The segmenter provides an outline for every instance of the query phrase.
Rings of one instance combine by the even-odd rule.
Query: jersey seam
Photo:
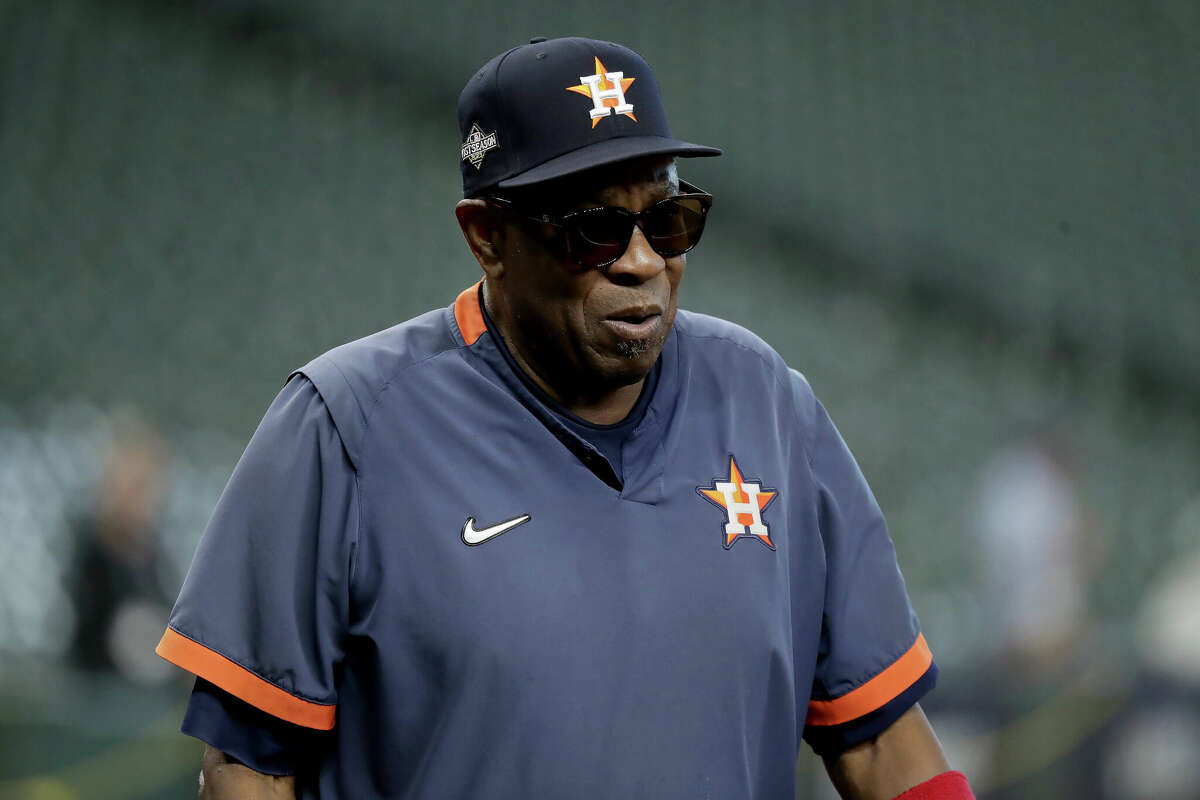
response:
[[[794,418],[798,427],[800,445],[805,457],[806,462],[809,468],[809,472],[812,479],[810,482],[810,488],[813,494],[814,508],[816,507],[816,470],[812,460],[812,447],[807,439],[805,426],[798,407],[798,402],[791,403]],[[814,394],[814,404],[816,403],[815,392]]]
[[[468,345],[462,337],[462,333],[453,317],[452,309],[446,309],[451,316],[451,338],[452,346],[427,355],[396,367],[374,393],[370,409],[363,416],[363,432],[364,441],[372,423],[374,414],[382,402],[384,396],[390,388],[405,372],[424,365],[433,360],[452,354],[457,354],[471,349],[475,344]],[[475,342],[482,340],[484,335],[491,334],[486,329]],[[354,396],[353,387],[348,387]],[[356,473],[360,468],[356,467]]]
[[[365,444],[374,413],[380,405],[386,392],[401,375],[409,370],[425,364],[448,353],[457,353],[467,347],[465,344],[442,350],[396,368],[377,392],[369,412],[364,415],[362,434],[363,444],[360,454],[362,463],[355,466],[355,482],[358,517],[356,524],[353,554],[350,568],[348,589],[353,594],[361,547],[361,529],[365,514],[364,509],[365,497],[361,485],[362,471],[366,468],[367,454]],[[350,626],[351,620],[347,618],[347,630]]]
[[[373,415],[381,402],[384,394],[403,372],[450,353],[456,353],[470,348],[463,338],[462,333],[453,317],[453,308],[442,309],[450,315],[450,336],[451,346],[396,366],[387,376],[383,383],[370,395],[371,405],[364,413],[360,404],[360,412],[363,417],[363,436],[369,430]],[[358,393],[356,392],[335,358],[326,353],[319,357],[328,359],[334,366],[347,384],[348,389],[357,402]],[[303,373],[303,367],[297,371]]]
[[[442,350],[396,368],[378,390],[374,398],[370,411],[365,415],[363,435],[368,431],[374,414],[381,402],[385,393],[397,380],[404,372],[423,365],[428,362],[451,353],[456,353],[469,347],[465,344],[460,346],[456,345],[453,349]]]
[[[356,469],[354,474],[357,511],[357,515],[347,590],[351,593],[351,597],[347,598],[348,606],[352,604],[352,598],[354,583],[356,577],[357,567],[361,546],[361,530],[363,515],[363,493],[358,470]],[[347,626],[348,630],[350,621],[348,612]]]
[[[218,648],[205,643],[198,638],[181,630],[177,624],[169,624],[168,628],[192,642],[228,660],[259,679],[292,696],[303,701],[326,707],[336,707],[338,703],[314,699],[302,693],[285,688],[276,681],[265,676],[239,659],[232,657]]]
[[[332,428],[352,469],[357,477],[358,467],[355,457],[347,443],[329,400],[325,397],[316,381],[305,370],[308,365],[294,371],[292,375],[299,375],[312,387],[331,422]],[[354,393],[345,375],[332,359],[327,359],[323,356],[314,360],[313,364],[323,359],[328,360],[342,378],[351,396],[354,397]],[[360,417],[362,415],[361,406],[359,406]],[[354,404],[358,406],[357,397]]]
[[[347,376],[335,359],[329,358],[326,356],[321,356],[328,360],[337,371],[348,389],[352,397],[354,397],[353,389]],[[363,418],[364,434],[366,427],[366,417],[362,411],[361,406],[359,406],[359,413]],[[334,421],[336,428],[336,419]],[[358,405],[357,400],[355,405]]]
[[[729,345],[753,354],[767,366],[773,373],[776,372],[775,366],[767,355],[761,352],[757,349],[724,336],[709,334],[697,334],[685,332],[680,332],[694,340],[717,341],[725,343]],[[774,376],[778,382],[778,375]]]
[[[330,405],[313,379],[301,369],[295,372],[304,378],[317,394],[332,424],[332,428],[346,456],[354,475],[356,508],[358,512],[354,534],[351,543],[351,561],[348,576],[348,589],[353,586],[357,566],[361,537],[362,509],[362,493],[360,481],[360,466],[350,452]],[[333,359],[327,359],[339,373],[353,397],[353,390],[345,374]],[[366,430],[364,418],[364,435]]]

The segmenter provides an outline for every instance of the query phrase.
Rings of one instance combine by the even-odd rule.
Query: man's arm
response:
[[[891,800],[911,788],[949,770],[948,762],[932,729],[919,705],[914,706],[876,737],[825,759],[825,766],[836,789],[844,800]]]
[[[273,776],[257,772],[217,749],[206,745],[202,761],[199,796],[200,800],[295,800],[294,776]]]

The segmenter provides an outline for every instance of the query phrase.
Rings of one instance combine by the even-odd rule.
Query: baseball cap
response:
[[[675,139],[670,131],[657,80],[646,61],[637,52],[619,44],[577,37],[550,39],[536,37],[529,43],[511,49],[490,60],[469,79],[458,100],[458,119],[462,136],[461,163],[464,197],[476,196],[491,188],[509,189],[522,187],[636,157],[657,154],[688,157],[721,155],[720,149]]]

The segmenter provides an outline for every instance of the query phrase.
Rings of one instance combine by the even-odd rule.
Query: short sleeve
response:
[[[873,737],[887,728],[936,684],[937,669],[912,609],[882,512],[853,456],[826,411],[798,373],[793,373],[801,399],[802,425],[808,436],[805,443],[813,481],[818,522],[826,558],[826,583],[818,657],[803,737],[822,756]]]
[[[183,733],[203,741],[258,772],[270,775],[294,775],[328,746],[331,732],[315,730],[290,723],[262,711],[201,678],[197,678],[180,728]]]
[[[272,716],[307,728],[330,729],[334,724],[337,699],[335,675],[342,657],[349,616],[350,583],[358,529],[357,477],[321,395],[304,375],[294,375],[271,405],[234,470],[199,545],[163,637],[156,650],[159,655]]]

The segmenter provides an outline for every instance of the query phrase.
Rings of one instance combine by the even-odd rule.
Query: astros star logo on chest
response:
[[[729,476],[726,481],[717,476],[710,487],[697,487],[698,494],[725,511],[727,520],[724,526],[724,547],[729,550],[737,539],[744,537],[755,538],[773,550],[775,546],[771,539],[768,525],[763,521],[762,513],[778,494],[776,490],[763,488],[760,481],[748,481],[744,479],[732,453],[729,459]]]

